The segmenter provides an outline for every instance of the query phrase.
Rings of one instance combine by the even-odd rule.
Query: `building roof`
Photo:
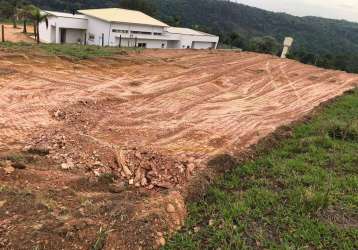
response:
[[[77,14],[74,15],[70,13],[59,12],[53,11],[43,11],[46,13],[53,16],[59,17],[72,18],[83,19],[87,19],[85,15],[81,15]]]
[[[146,25],[163,27],[167,27],[168,25],[143,13],[143,12],[131,10],[115,8],[106,8],[104,9],[95,9],[79,10],[78,12],[82,14],[100,19],[108,22],[127,23],[141,24]]]
[[[171,27],[167,28],[167,30],[168,33],[177,34],[190,35],[203,36],[216,36],[211,34],[206,33],[191,29],[187,28],[174,27]]]

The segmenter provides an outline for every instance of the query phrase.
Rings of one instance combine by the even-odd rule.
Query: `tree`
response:
[[[172,26],[177,27],[181,26],[181,20],[182,20],[180,16],[176,15],[171,17],[170,18],[168,21],[168,23]]]
[[[231,32],[233,33],[230,33],[228,37],[228,42],[227,40],[228,44],[232,47],[231,48],[235,47],[240,48],[242,48],[244,44],[244,40],[243,39],[240,35],[240,34],[236,32]]]
[[[276,55],[279,51],[280,49],[280,45],[274,37],[269,36],[266,36],[262,37],[256,37],[251,39],[250,42],[249,46],[250,50],[257,52],[272,54]]]
[[[34,21],[36,29],[35,30],[35,34],[37,43],[39,44],[40,42],[39,25],[42,21],[46,22],[46,26],[48,27],[48,16],[47,14],[43,14],[40,9],[36,8],[34,8],[31,12],[31,19]]]
[[[142,11],[148,15],[153,16],[156,14],[156,10],[153,4],[151,3],[147,0],[120,0],[119,5],[119,7],[127,9]]]
[[[16,28],[17,28],[18,13],[20,9],[22,4],[22,0],[4,0],[0,2],[0,14],[6,18],[8,18],[12,20],[13,22],[13,27]]]
[[[303,47],[299,47],[301,48],[294,50],[289,53],[287,57],[291,59],[297,60],[305,64],[317,65],[317,63],[319,60],[319,56],[309,52]]]
[[[34,18],[33,17],[32,13],[35,11],[36,7],[33,5],[24,5],[18,12],[18,17],[23,20],[23,33],[27,33],[27,21],[28,21]]]

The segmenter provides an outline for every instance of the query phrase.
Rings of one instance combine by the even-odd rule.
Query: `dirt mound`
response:
[[[33,151],[48,152],[48,157],[64,170],[84,171],[88,175],[98,176],[108,173],[114,174],[118,179],[136,187],[144,187],[148,189],[159,188],[171,189],[174,188],[182,188],[192,174],[195,166],[198,162],[192,157],[179,158],[161,153],[149,147],[142,148],[128,145],[118,145],[106,142],[91,135],[90,131],[97,126],[97,121],[101,119],[103,106],[107,108],[114,104],[119,105],[121,100],[103,100],[98,102],[88,101],[81,101],[62,110],[56,109],[51,111],[53,119],[58,120],[62,126],[57,126],[53,129],[49,129],[42,131],[40,135],[31,139],[29,144],[24,147],[25,151]]]
[[[101,146],[89,136],[84,134],[76,134],[62,133],[58,131],[53,134],[42,135],[40,138],[34,139],[34,142],[30,145],[25,146],[25,150],[29,152],[38,151],[36,152],[49,151],[47,157],[64,170],[82,171],[89,176],[99,176],[110,173],[116,176],[116,178],[136,187],[143,187],[148,189],[159,188],[169,189],[182,187],[191,175],[194,168],[192,159],[180,160],[159,153],[149,149],[129,148],[123,148],[107,145]]]

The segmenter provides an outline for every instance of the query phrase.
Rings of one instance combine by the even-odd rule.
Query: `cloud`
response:
[[[253,6],[269,10],[279,12],[286,12],[294,15],[303,16],[317,16],[338,19],[344,19],[358,22],[358,1],[354,0],[237,0],[237,2],[243,3],[247,5]]]

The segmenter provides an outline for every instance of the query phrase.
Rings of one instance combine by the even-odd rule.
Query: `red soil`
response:
[[[94,205],[105,203],[113,210],[113,202],[118,200],[118,196],[109,193],[108,188],[96,188],[91,184],[78,184],[83,176],[93,178],[104,173],[113,173],[118,179],[116,184],[136,186],[121,194],[123,213],[127,216],[125,221],[127,228],[122,227],[109,235],[106,247],[132,248],[136,246],[149,246],[161,237],[160,231],[177,229],[183,222],[185,211],[183,200],[175,190],[181,191],[198,169],[205,169],[208,160],[220,154],[238,155],[279,127],[300,119],[321,103],[340,95],[358,84],[358,76],[338,71],[326,70],[267,55],[217,51],[191,51],[147,50],[139,54],[121,55],[115,57],[75,62],[53,57],[0,52],[0,152],[7,153],[24,147],[49,150],[49,155],[39,160],[41,164],[32,164],[24,171],[15,170],[15,174],[4,175],[0,167],[0,180],[2,185],[45,192],[55,188],[57,195],[51,199],[67,208],[71,217],[65,219],[65,225],[72,225],[71,218],[80,224],[82,216],[76,217],[76,211],[83,205],[76,198],[79,194],[89,196],[93,191],[101,194],[96,198],[90,198]],[[86,231],[89,238],[94,239],[99,226],[104,224],[114,228],[112,215],[107,214],[100,217],[97,210],[88,212],[84,218],[91,219],[83,228],[75,232],[65,227],[77,237],[62,244],[61,238],[41,231],[36,239],[41,246],[71,247],[78,249],[89,247],[93,241],[82,241]],[[20,208],[11,214],[0,213],[0,219],[9,218],[2,227],[6,228],[17,225],[17,217],[30,218],[52,228],[62,228],[53,224],[54,217],[39,217],[35,214],[25,214]],[[10,240],[4,246],[14,246],[20,232],[25,233],[33,229],[25,227],[8,233],[6,237],[0,233],[0,247],[2,236]],[[177,213],[167,213],[163,204],[174,203]],[[138,234],[138,227],[143,227],[144,220],[153,224]],[[64,186],[78,195],[61,191]],[[170,190],[169,195],[162,193],[163,188]],[[60,169],[70,167],[70,171]],[[11,199],[6,196],[1,198],[7,200]],[[145,241],[139,242],[140,236]]]

